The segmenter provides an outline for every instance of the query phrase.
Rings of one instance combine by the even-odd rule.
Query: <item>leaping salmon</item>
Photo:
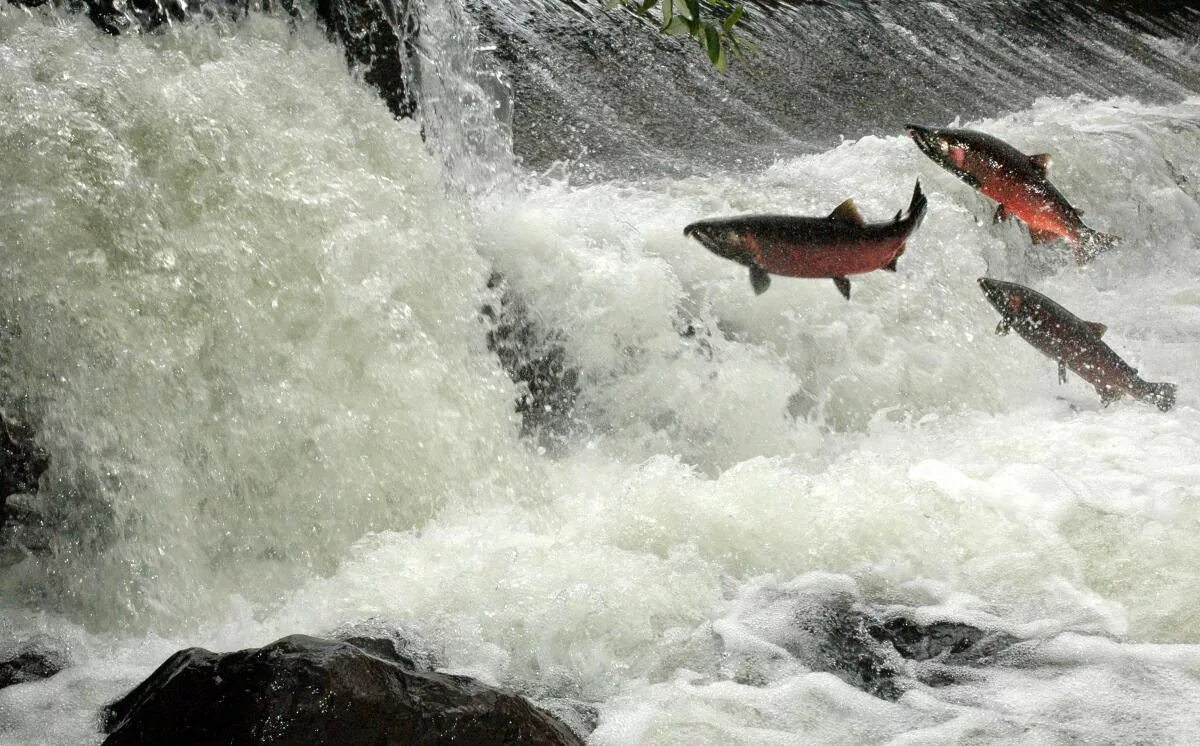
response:
[[[1003,335],[1014,329],[1025,340],[1045,355],[1057,361],[1060,384],[1067,382],[1066,370],[1071,370],[1093,386],[1106,405],[1126,394],[1155,405],[1165,413],[1175,404],[1176,384],[1146,382],[1101,339],[1107,328],[1101,323],[1084,321],[1051,299],[1031,289],[1018,284],[981,277],[979,283],[987,299],[1002,316],[995,333]]]
[[[1119,237],[1098,232],[1084,225],[1079,212],[1048,180],[1047,171],[1051,158],[1047,154],[1026,155],[998,138],[976,131],[961,129],[934,129],[909,124],[905,130],[928,157],[977,190],[999,203],[994,218],[998,223],[1013,215],[1026,224],[1034,243],[1045,243],[1061,237],[1069,243],[1079,264],[1084,264],[1100,252],[1109,249],[1120,241]]]
[[[832,279],[843,296],[849,301],[851,288],[848,276],[882,269],[895,272],[897,260],[905,250],[907,240],[923,219],[928,204],[917,181],[907,215],[902,220],[900,211],[892,222],[869,224],[864,222],[851,198],[843,202],[826,217],[797,217],[778,215],[758,215],[704,220],[690,224],[684,230],[684,235],[693,237],[715,254],[749,267],[752,286],[756,294],[763,294],[770,286],[770,274],[794,277]]]

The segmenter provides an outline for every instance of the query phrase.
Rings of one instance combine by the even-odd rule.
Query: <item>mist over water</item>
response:
[[[0,331],[0,403],[6,416],[33,422],[52,461],[35,503],[53,521],[49,551],[5,560],[0,643],[43,637],[68,648],[73,666],[48,681],[0,689],[0,743],[98,743],[96,711],[184,645],[227,650],[364,623],[399,627],[435,656],[439,667],[514,687],[577,724],[592,719],[594,743],[1001,742],[1185,742],[1200,724],[1200,549],[1193,538],[1200,515],[1197,234],[1200,229],[1200,104],[1193,79],[1160,58],[1194,56],[1194,40],[1123,27],[1125,16],[1061,21],[1082,46],[1095,28],[1161,52],[1130,73],[1154,84],[1114,97],[1106,66],[1091,81],[962,111],[961,123],[1054,158],[1050,176],[1095,228],[1124,236],[1121,247],[1079,270],[1063,245],[1033,247],[1019,225],[992,226],[993,205],[925,158],[892,122],[949,123],[944,108],[882,108],[846,140],[811,138],[752,102],[731,106],[722,146],[773,127],[775,157],[711,166],[712,147],[662,158],[636,137],[617,156],[573,152],[575,131],[546,146],[551,117],[529,128],[522,78],[488,55],[490,21],[451,2],[425,1],[418,78],[425,122],[396,122],[313,25],[257,13],[236,24],[184,24],[156,36],[106,38],[81,18],[0,6]],[[823,215],[851,195],[869,221],[884,221],[905,205],[919,177],[931,207],[894,273],[855,276],[850,303],[827,281],[780,278],[756,298],[745,272],[681,235],[698,218],[753,212]],[[893,702],[871,696],[814,664],[818,644],[797,623],[840,603],[959,621],[1023,640],[945,687],[915,684]],[[1109,329],[1104,339],[1148,380],[1178,383],[1179,402],[1169,414],[1128,399],[1106,407],[1078,377],[1059,386],[1055,364],[1013,336],[995,337],[996,316],[974,281],[984,275],[1026,283]],[[578,371],[578,399],[559,453],[521,439],[515,385],[488,349],[481,307],[499,300],[491,275],[500,273]],[[942,58],[954,40],[910,27],[915,44]],[[578,82],[550,67],[536,73],[567,91]],[[496,5],[531,35],[541,22]],[[784,21],[763,9],[764,38]],[[943,16],[956,8],[925,2],[920,12]],[[765,44],[770,71],[783,47]],[[1026,63],[997,52],[1020,75]]]

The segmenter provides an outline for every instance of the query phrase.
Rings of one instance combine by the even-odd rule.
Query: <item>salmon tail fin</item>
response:
[[[1080,236],[1080,240],[1075,243],[1074,248],[1077,260],[1080,265],[1085,264],[1099,254],[1108,251],[1120,244],[1121,240],[1119,236],[1102,233],[1085,227]]]
[[[912,230],[915,230],[920,224],[924,217],[927,207],[928,201],[921,189],[919,178],[916,182],[909,208],[909,214],[908,219],[912,221]]]
[[[1171,409],[1175,403],[1177,387],[1172,383],[1146,383],[1144,392],[1141,398],[1145,401],[1155,404],[1161,411],[1165,412]]]

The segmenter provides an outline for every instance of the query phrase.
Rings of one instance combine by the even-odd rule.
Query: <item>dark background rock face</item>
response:
[[[220,655],[196,647],[175,654],[138,687],[105,709],[106,746],[142,744],[330,744],[345,746],[396,744],[444,744],[556,746],[582,746],[582,742],[571,730],[517,696],[464,677],[413,670],[389,640],[367,643],[369,651],[348,642],[293,635],[261,648]]]
[[[412,45],[418,30],[417,16],[408,12],[408,0],[316,0],[316,15],[322,20],[330,37],[343,45],[348,63],[352,69],[360,71],[365,81],[377,90],[393,114],[398,117],[409,117],[415,112],[416,102],[406,84],[406,67],[411,64],[414,54]]]
[[[825,151],[846,138],[902,133],[907,122],[945,123],[996,116],[1030,107],[1038,97],[1080,94],[1099,99],[1131,95],[1149,104],[1175,101],[1200,92],[1200,65],[1194,51],[1200,16],[1195,2],[1060,0],[943,0],[935,4],[921,0],[749,0],[738,29],[760,49],[746,61],[732,61],[727,75],[716,73],[695,41],[660,35],[653,22],[622,9],[604,10],[600,0],[466,0],[487,44],[492,45],[514,93],[513,134],[515,154],[532,170],[542,170],[561,160],[574,163],[573,177],[583,179],[757,169],[782,155]],[[1179,41],[1180,53],[1173,54],[1155,39]]]

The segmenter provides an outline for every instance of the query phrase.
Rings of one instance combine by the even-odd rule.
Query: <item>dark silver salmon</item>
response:
[[[995,332],[1002,335],[1014,329],[1024,339],[1048,357],[1057,361],[1060,382],[1066,383],[1066,370],[1071,370],[1093,386],[1106,405],[1126,394],[1155,405],[1165,413],[1175,404],[1176,384],[1146,382],[1101,339],[1107,327],[1101,323],[1084,321],[1048,297],[1019,284],[980,277],[979,283],[987,299],[1002,315]]]

